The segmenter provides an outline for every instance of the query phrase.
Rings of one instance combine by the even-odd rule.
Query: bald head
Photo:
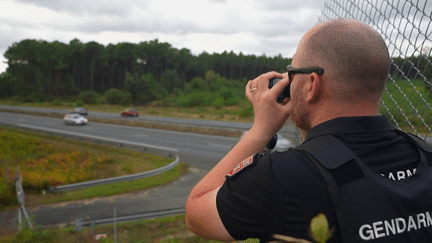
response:
[[[387,47],[381,36],[372,28],[358,21],[345,19],[337,19],[320,23],[305,34],[300,44],[296,54],[304,67],[321,66],[325,71],[326,79],[331,80],[334,89],[340,94],[342,99],[356,96],[360,98],[369,99],[372,97],[379,97],[384,89],[386,79],[388,75],[390,60]]]

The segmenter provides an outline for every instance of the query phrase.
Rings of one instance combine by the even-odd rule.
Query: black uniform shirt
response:
[[[232,237],[238,240],[250,238],[258,238],[264,241],[272,241],[272,234],[279,234],[297,238],[311,240],[308,230],[311,219],[321,213],[325,213],[331,228],[335,228],[335,232],[329,242],[341,242],[334,210],[326,184],[320,172],[304,153],[294,149],[290,149],[284,152],[276,152],[265,156],[255,155],[252,163],[228,177],[224,184],[219,191],[216,202],[219,214],[225,227]],[[332,134],[344,142],[361,159],[371,168],[381,175],[397,181],[413,175],[418,164],[419,156],[415,147],[403,137],[395,133],[393,128],[384,116],[374,116],[372,117],[347,117],[337,118],[318,125],[308,133],[306,140],[323,135]]]

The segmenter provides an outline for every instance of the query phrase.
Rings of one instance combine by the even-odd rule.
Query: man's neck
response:
[[[314,110],[311,114],[310,128],[311,128],[322,123],[336,118],[343,117],[348,117],[371,116],[375,116],[379,114],[378,109],[378,105],[363,104],[349,105],[340,105],[330,104],[326,106],[322,106],[318,109]],[[301,132],[302,137],[307,135],[308,131]]]

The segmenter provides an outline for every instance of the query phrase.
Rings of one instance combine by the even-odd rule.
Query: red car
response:
[[[133,108],[128,108],[130,109],[125,109],[125,110],[121,112],[121,116],[126,117],[135,117],[139,116],[139,111],[137,109]]]

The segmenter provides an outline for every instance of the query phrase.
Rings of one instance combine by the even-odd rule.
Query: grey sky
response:
[[[60,41],[66,43],[75,38],[84,42],[95,41],[105,45],[112,43],[127,42],[135,43],[157,39],[161,42],[167,42],[177,49],[186,48],[196,55],[205,51],[208,53],[230,51],[237,53],[272,56],[280,55],[292,58],[299,40],[306,31],[316,24],[325,0],[185,0],[181,1],[169,0],[129,0],[125,1],[107,0],[102,1],[98,0],[2,0],[0,10],[0,44],[1,60],[5,61],[3,54],[12,43],[27,39],[34,39],[50,41]],[[4,71],[7,65],[2,62],[0,66],[0,72]]]

